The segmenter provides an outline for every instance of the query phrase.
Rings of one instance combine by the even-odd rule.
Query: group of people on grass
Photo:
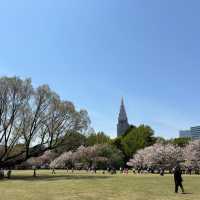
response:
[[[182,193],[184,193],[184,189],[182,183],[183,181],[182,176],[182,172],[181,168],[179,164],[177,164],[176,167],[173,168],[172,172],[170,171],[171,174],[173,171],[174,177],[175,189],[175,193],[178,193],[179,186],[181,189]],[[117,172],[115,168],[108,167],[106,171],[111,174],[116,174]],[[121,174],[128,174],[129,171],[128,168],[124,168],[124,170],[121,166],[119,170]],[[96,168],[94,167],[90,168],[88,168],[87,167],[86,172],[88,172],[96,173]],[[159,174],[162,176],[164,176],[165,171],[164,168],[160,168],[159,170]],[[143,173],[142,169],[140,168],[137,169],[138,173]],[[52,174],[56,174],[55,169],[54,167],[52,170]],[[147,171],[154,173],[150,167]],[[71,170],[72,174],[74,172],[74,168],[72,168]],[[105,170],[103,170],[102,173],[105,174]],[[136,173],[135,169],[134,171],[133,169],[133,173]],[[68,169],[67,167],[67,171],[68,173]],[[188,174],[191,174],[191,170],[190,173]]]
[[[179,164],[177,164],[177,165],[173,170],[175,186],[175,193],[177,193],[180,186],[182,193],[184,193],[184,189],[182,183],[183,181],[182,176],[182,172],[181,168]],[[5,175],[5,171],[4,169],[0,169],[0,178],[6,178],[4,177],[10,178],[11,176],[11,170],[9,169],[6,171],[7,173],[6,177]],[[107,168],[107,172],[111,174],[115,174],[117,173],[115,168]],[[120,168],[120,173],[127,174],[128,174],[129,171],[128,168],[122,169],[124,168]],[[96,173],[96,168],[92,167],[94,168],[89,168],[88,167],[87,172],[91,172]],[[160,168],[160,175],[163,176],[164,174],[164,169]],[[33,176],[36,176],[36,168],[33,167],[34,172]],[[55,174],[55,168],[52,169],[52,174]],[[142,170],[140,169],[138,169],[138,173],[141,173]],[[74,172],[74,168],[72,168],[71,170],[72,174]],[[134,169],[133,172],[134,173],[136,173]],[[105,172],[106,171],[101,172],[104,174]],[[68,173],[68,169],[67,167],[67,171]],[[191,174],[191,173],[192,172],[188,173]]]
[[[175,167],[173,168],[157,167],[158,168],[154,167],[137,167],[132,170],[132,171],[135,175],[136,173],[140,174],[147,173],[155,174],[159,174],[163,176],[167,171],[169,174],[173,174],[174,172]],[[191,175],[193,173],[199,175],[200,175],[200,169],[198,168],[193,168],[190,166],[188,167],[181,167],[182,172],[183,174],[187,174]]]

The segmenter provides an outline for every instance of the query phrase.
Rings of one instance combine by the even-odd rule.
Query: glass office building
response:
[[[193,140],[195,140],[200,139],[200,126],[194,126],[189,129],[191,130],[183,130],[179,131],[179,136],[180,138],[189,137]]]
[[[193,140],[200,139],[200,126],[194,126],[196,127],[191,127],[191,137]]]
[[[179,131],[179,137],[181,138],[190,137],[191,139],[191,131],[189,130],[183,130]]]

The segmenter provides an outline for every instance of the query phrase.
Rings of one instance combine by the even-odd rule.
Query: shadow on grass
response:
[[[35,177],[31,176],[19,176],[21,175],[15,176],[14,175],[9,179],[4,179],[2,180],[7,180],[7,181],[11,180],[12,181],[18,180],[25,181],[48,181],[65,180],[92,180],[103,179],[107,179],[111,177],[109,176],[105,176],[85,175],[54,175],[51,176],[47,175],[39,175]]]
[[[189,192],[185,192],[181,194],[185,195],[189,195],[194,194]]]

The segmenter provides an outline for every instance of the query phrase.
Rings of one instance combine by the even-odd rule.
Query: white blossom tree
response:
[[[188,167],[190,166],[194,168],[200,168],[200,140],[194,140],[196,141],[191,141],[184,149],[184,157],[186,162],[186,166]]]
[[[105,144],[97,145],[87,147],[81,146],[74,152],[66,152],[62,154],[51,162],[50,167],[55,168],[63,168],[67,166],[73,166],[73,167],[78,165],[83,167],[85,168],[92,167],[97,168],[95,167],[99,166],[103,168],[106,168],[106,166],[119,166],[123,161],[122,154],[119,150],[115,148],[110,145]]]
[[[139,150],[127,164],[130,166],[138,167],[146,167],[144,166],[153,167],[151,166],[156,167],[166,167],[170,168],[174,166],[178,161],[183,161],[183,152],[181,148],[171,144],[163,144],[157,143],[149,147],[144,148],[146,149]]]
[[[72,165],[73,161],[73,154],[70,150],[69,152],[65,152],[55,159],[50,163],[50,168],[64,168],[69,165]]]

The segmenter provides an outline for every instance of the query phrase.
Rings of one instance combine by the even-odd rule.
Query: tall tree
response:
[[[100,132],[96,133],[92,133],[87,137],[86,144],[90,146],[92,146],[96,144],[105,144],[110,142],[110,137],[108,136],[103,132]]]
[[[35,89],[32,86],[30,79],[23,80],[17,77],[8,78],[3,76],[0,80],[0,150],[0,167],[13,166],[21,163],[33,156],[38,156],[47,150],[56,148],[62,141],[66,132],[81,131],[88,128],[90,121],[86,111],[82,110],[80,111],[76,111],[74,106],[71,102],[65,101],[61,101],[58,95],[54,92],[46,84]],[[17,151],[15,151],[18,144],[20,144],[17,149]]]
[[[124,153],[125,157],[125,161],[128,161],[134,153],[136,153],[137,150],[144,148],[151,145],[155,143],[156,139],[153,137],[154,133],[152,129],[149,126],[141,125],[138,127],[130,127],[125,134],[119,137],[112,141],[112,144],[118,148]]]

